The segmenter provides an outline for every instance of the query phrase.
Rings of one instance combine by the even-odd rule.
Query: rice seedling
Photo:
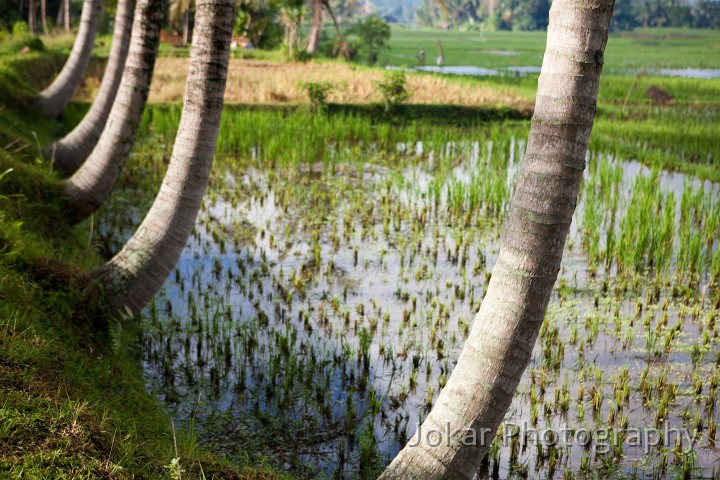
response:
[[[405,442],[446,383],[484,293],[498,254],[499,223],[509,207],[513,179],[524,148],[524,125],[511,123],[464,129],[411,121],[400,126],[349,113],[312,116],[309,112],[230,108],[224,114],[217,167],[192,240],[160,300],[146,312],[142,339],[143,363],[149,386],[184,426],[193,417],[203,438],[231,457],[240,443],[292,465],[308,465],[317,472],[337,468],[348,475],[381,467],[389,454]],[[576,430],[586,424],[598,429],[634,427],[647,420],[693,427],[707,443],[716,432],[718,391],[716,298],[718,258],[717,187],[675,180],[659,169],[647,169],[604,152],[593,150],[561,276],[529,368],[507,420],[554,427],[560,419]],[[563,449],[521,447],[519,438],[504,433],[508,443],[496,440],[489,456],[488,474],[513,471],[547,476],[550,470],[570,476],[597,465],[582,445]],[[146,117],[148,130],[138,148],[159,154],[138,161],[132,168],[142,172],[161,171],[165,145],[176,127],[177,107],[152,107]],[[142,216],[119,197],[104,211],[100,229],[108,231]],[[612,456],[628,458],[646,472],[663,466],[663,450],[642,454],[617,441]],[[698,458],[694,468],[711,469],[708,459]],[[288,453],[287,442],[303,447]]]

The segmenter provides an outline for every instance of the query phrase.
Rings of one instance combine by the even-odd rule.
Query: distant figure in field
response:
[[[419,51],[418,58],[418,62],[419,66],[424,66],[425,64],[425,52],[424,48],[421,47]]]
[[[437,46],[438,51],[438,55],[436,61],[436,63],[438,67],[442,67],[444,64],[444,53],[442,43],[440,39],[438,39],[436,44]]]

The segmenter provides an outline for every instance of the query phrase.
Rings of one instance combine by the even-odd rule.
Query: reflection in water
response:
[[[143,361],[149,386],[186,428],[192,423],[204,441],[223,453],[252,450],[299,472],[306,468],[328,475],[372,477],[410,438],[449,377],[483,296],[499,247],[499,223],[507,210],[525,143],[511,138],[501,142],[447,143],[440,149],[418,143],[399,145],[391,162],[374,155],[361,167],[326,164],[259,170],[237,159],[224,162],[213,181],[193,236],[173,276],[144,316]],[[505,420],[534,429],[585,429],[596,433],[590,445],[552,446],[521,441],[507,428],[494,446],[481,477],[493,473],[503,478],[515,473],[540,477],[573,478],[592,471],[653,478],[690,468],[708,476],[717,465],[718,452],[707,446],[717,418],[719,372],[717,312],[708,287],[718,254],[719,186],[664,172],[655,176],[638,164],[593,154],[555,293],[529,368],[525,374]],[[631,215],[633,202],[657,200],[675,199],[672,236],[647,233],[650,242],[670,241],[672,249],[666,268],[658,258],[652,263],[639,247],[646,235]],[[597,431],[665,426],[690,431],[696,447],[672,443],[645,451],[616,436],[604,452]],[[678,265],[688,266],[683,286],[671,286]],[[684,252],[701,237],[698,265]],[[632,240],[632,266],[618,264],[625,250]],[[650,183],[647,190],[640,190],[638,178]]]

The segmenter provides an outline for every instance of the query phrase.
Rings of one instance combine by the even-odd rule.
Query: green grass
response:
[[[131,325],[124,329],[114,324],[104,330],[96,330],[80,321],[82,272],[102,265],[89,226],[70,227],[65,220],[59,196],[61,182],[46,163],[37,158],[38,146],[47,143],[78,120],[83,109],[72,108],[58,121],[44,120],[27,108],[34,88],[25,80],[55,70],[62,51],[38,52],[17,58],[14,44],[0,46],[0,85],[14,87],[0,91],[0,172],[6,172],[0,179],[0,478],[167,478],[182,468],[184,478],[280,479],[288,477],[261,465],[234,465],[204,449],[193,431],[175,431],[167,414],[146,391],[136,353],[132,349],[137,333]]]
[[[503,31],[482,33],[478,32],[446,31],[426,28],[416,29],[393,25],[389,51],[380,57],[391,65],[416,66],[419,49],[424,48],[426,52],[426,65],[434,65],[437,52],[436,43],[439,39],[443,45],[445,65],[472,65],[487,68],[500,68],[512,66],[541,66],[546,40],[546,32],[515,32]],[[720,32],[709,30],[685,29],[637,29],[632,32],[621,32],[610,35],[605,56],[605,68],[609,70],[671,68],[720,68]],[[333,34],[328,27],[325,33],[332,38]],[[503,55],[499,52],[513,53]]]

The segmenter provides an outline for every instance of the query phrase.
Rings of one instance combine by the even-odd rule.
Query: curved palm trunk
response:
[[[73,174],[88,157],[97,143],[104,128],[112,107],[122,77],[130,41],[133,11],[135,6],[135,0],[119,0],[116,13],[112,46],[99,91],[90,109],[79,124],[68,134],[63,138],[45,148],[43,152],[45,156],[54,160],[53,166],[64,174]]]
[[[546,51],[538,84],[537,100],[525,158],[516,186],[511,209],[505,224],[501,249],[487,292],[454,371],[432,410],[412,439],[382,474],[381,479],[472,479],[510,405],[520,379],[529,362],[557,276],[581,181],[590,134],[595,114],[597,93],[613,0],[555,0],[552,4]]]
[[[104,203],[112,191],[121,173],[133,145],[146,103],[157,54],[163,13],[163,0],[138,0],[135,12],[129,50],[119,88],[104,130],[91,154],[73,176],[66,181],[64,192],[67,202],[68,214],[72,222],[78,222],[88,217]]]
[[[219,127],[226,81],[230,41],[234,24],[233,0],[198,0],[196,6],[196,23],[183,111],[169,166],[162,185],[153,205],[137,231],[119,253],[97,272],[111,312],[129,310],[136,315],[160,288],[178,260],[193,229],[210,174]]]
[[[70,100],[73,94],[83,79],[91,56],[98,22],[102,9],[102,0],[84,0],[79,30],[70,55],[63,68],[51,85],[41,92],[35,100],[35,106],[45,115],[51,117],[57,116],[65,107]]]
[[[322,15],[323,5],[322,0],[312,0],[312,26],[308,38],[308,42],[306,50],[307,54],[315,54],[317,51],[322,28]]]

